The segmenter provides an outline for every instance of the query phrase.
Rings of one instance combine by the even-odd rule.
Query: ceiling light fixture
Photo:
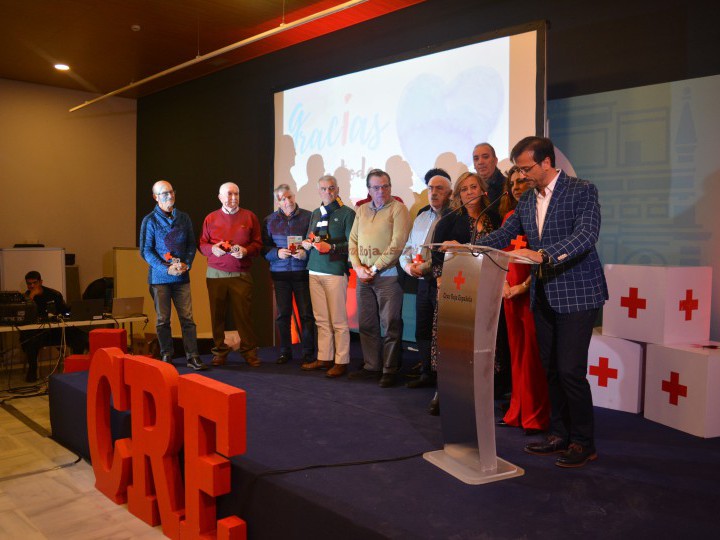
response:
[[[316,13],[289,23],[284,22],[278,27],[255,35],[222,48],[198,57],[165,70],[88,101],[69,109],[69,112],[74,112],[85,107],[140,86],[151,81],[172,73],[203,62],[215,57],[278,34],[364,3],[369,0],[352,0],[339,5]]]
[[[69,71],[70,69],[70,67],[68,65],[59,63],[54,65],[54,68],[59,71]]]

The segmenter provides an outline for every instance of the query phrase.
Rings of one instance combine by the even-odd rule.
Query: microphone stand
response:
[[[497,202],[505,196],[509,195],[507,190],[501,193],[498,197],[482,210],[478,216],[472,233],[471,238],[470,244],[475,246],[475,242],[477,234],[477,221],[479,221],[482,216],[486,214],[488,210],[494,206]],[[487,195],[487,193],[484,194]]]
[[[472,198],[457,208],[441,216],[437,221],[435,227],[444,219],[453,214],[460,211],[469,204],[487,195],[487,192],[483,192],[482,194]],[[503,197],[509,195],[507,190],[502,193],[494,200],[487,205],[480,213],[477,219],[479,219]],[[470,245],[474,245],[477,230],[477,226],[475,226],[471,239]],[[427,244],[420,247],[429,247],[433,250],[436,244]]]

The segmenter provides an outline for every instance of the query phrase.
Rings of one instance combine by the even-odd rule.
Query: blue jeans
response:
[[[180,321],[184,348],[186,357],[198,356],[196,324],[193,319],[190,283],[172,283],[164,284],[150,285],[150,293],[154,301],[157,318],[156,330],[162,355],[173,356],[173,342],[170,324],[171,320],[171,300],[175,307]]]

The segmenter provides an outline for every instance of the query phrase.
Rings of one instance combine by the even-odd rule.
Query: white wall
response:
[[[0,247],[8,247],[21,242],[37,242],[54,247],[64,247],[68,253],[75,253],[80,275],[81,291],[93,280],[103,276],[113,276],[112,247],[135,247],[136,101],[123,98],[112,98],[73,113],[67,112],[70,108],[97,96],[88,93],[0,79]]]

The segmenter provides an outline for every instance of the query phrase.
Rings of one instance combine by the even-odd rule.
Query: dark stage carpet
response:
[[[249,368],[233,353],[227,366],[204,373],[247,392],[248,453],[233,459],[233,493],[218,499],[219,517],[234,513],[247,521],[250,539],[350,539],[395,538],[479,539],[484,538],[673,538],[717,537],[720,532],[720,439],[704,440],[645,420],[642,416],[596,408],[598,460],[581,469],[566,470],[555,467],[553,457],[530,456],[521,450],[528,440],[519,429],[499,428],[497,432],[498,455],[526,470],[522,477],[480,486],[468,486],[431,465],[418,454],[442,448],[440,420],[425,413],[432,389],[380,388],[372,381],[329,380],[320,372],[302,373],[298,361],[277,367],[275,349],[263,349],[260,355],[264,362],[260,368]],[[87,441],[84,433],[86,373],[53,376],[50,387],[51,419],[56,440],[87,456]],[[405,352],[403,382],[416,360],[413,353]],[[127,419],[116,418],[117,433],[128,429]],[[353,342],[353,369],[359,365],[359,347]]]

